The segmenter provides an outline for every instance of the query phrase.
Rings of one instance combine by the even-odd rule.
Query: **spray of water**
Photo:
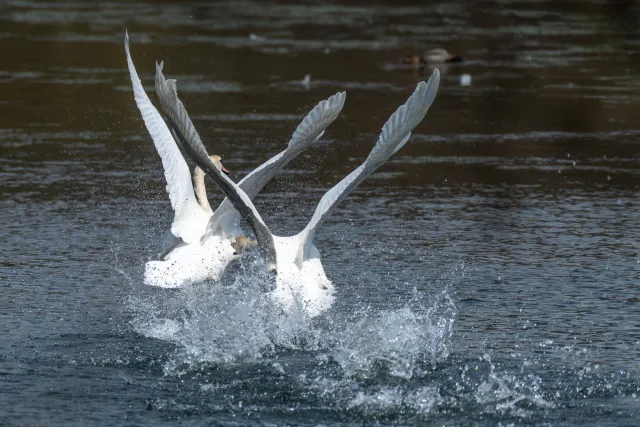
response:
[[[315,357],[329,359],[339,364],[348,376],[363,375],[382,366],[393,376],[411,378],[422,362],[446,358],[456,312],[448,286],[432,297],[414,289],[410,299],[399,309],[377,311],[368,307],[352,307],[348,314],[331,310],[319,319],[309,319],[301,308],[284,311],[271,299],[266,291],[272,278],[261,267],[259,260],[239,264],[228,277],[217,283],[206,283],[190,286],[177,291],[149,293],[131,299],[136,315],[133,326],[143,335],[177,343],[179,349],[166,367],[169,371],[203,363],[223,364],[258,361],[277,356],[278,351],[302,350],[310,352]]]
[[[464,268],[458,268],[433,283],[421,284],[421,289],[436,289],[433,293],[413,289],[404,303],[394,309],[371,308],[365,305],[331,310],[319,318],[309,319],[301,308],[285,312],[267,296],[271,279],[258,262],[248,262],[235,267],[231,274],[220,282],[195,285],[178,291],[146,293],[131,300],[137,314],[133,324],[140,333],[177,344],[175,352],[167,356],[164,366],[165,375],[198,377],[203,372],[218,372],[209,384],[206,375],[200,392],[214,395],[235,408],[242,403],[229,396],[242,395],[247,380],[244,376],[258,371],[266,383],[278,384],[282,377],[293,394],[298,393],[302,402],[332,402],[332,406],[357,414],[364,419],[397,420],[400,413],[406,421],[429,419],[442,408],[474,411],[498,417],[527,418],[537,409],[554,407],[544,392],[541,378],[530,373],[510,371],[493,363],[488,354],[475,361],[450,353],[454,324],[457,312],[451,289],[464,273]],[[221,369],[228,380],[218,382]]]

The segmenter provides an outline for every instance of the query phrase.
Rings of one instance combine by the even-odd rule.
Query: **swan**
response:
[[[156,91],[167,120],[177,129],[177,134],[194,162],[214,178],[224,193],[255,233],[256,241],[246,245],[248,240],[236,239],[235,244],[239,253],[255,245],[265,253],[269,271],[276,271],[276,287],[269,295],[286,310],[299,306],[309,317],[315,317],[330,308],[334,300],[334,286],[325,273],[321,262],[320,253],[313,241],[319,225],[327,219],[336,206],[368,176],[377,169],[406,144],[414,128],[421,122],[435,98],[439,86],[440,74],[436,68],[427,82],[420,82],[408,100],[393,113],[383,127],[377,142],[364,163],[327,192],[321,199],[308,225],[298,234],[285,237],[273,235],[244,191],[223,176],[210,159],[182,103],[178,98],[175,80],[165,80],[162,70],[156,70]]]
[[[125,37],[125,50],[136,103],[162,161],[169,197],[175,214],[171,229],[172,242],[160,255],[161,260],[153,260],[145,263],[144,284],[162,287],[178,287],[210,278],[217,279],[233,256],[232,239],[238,234],[240,217],[230,201],[226,199],[214,213],[207,199],[203,170],[197,166],[194,171],[192,184],[189,169],[168,127],[145,93],[130,55],[128,33]],[[252,199],[276,173],[312,143],[318,140],[330,124],[336,119],[344,104],[346,93],[340,92],[321,102],[303,119],[294,133],[286,149],[257,168],[238,183]],[[209,158],[216,168],[227,174],[219,156],[214,155]],[[157,69],[161,72],[163,64],[156,64]]]

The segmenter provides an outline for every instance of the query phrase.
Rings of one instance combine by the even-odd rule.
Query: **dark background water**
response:
[[[640,6],[634,1],[554,2],[483,1],[413,2],[219,2],[188,5],[176,2],[44,2],[8,0],[0,3],[1,268],[0,273],[0,425],[243,425],[424,424],[443,425],[581,425],[636,426],[640,417],[640,106]],[[398,67],[405,53],[442,46],[466,60],[445,70],[437,100],[407,146],[349,197],[317,234],[325,268],[338,290],[336,306],[318,320],[288,318],[272,313],[255,292],[257,277],[243,276],[234,286],[197,288],[178,293],[145,288],[141,281],[143,265],[154,254],[172,218],[159,159],[134,103],[123,50],[124,29],[129,31],[134,61],[146,88],[151,89],[155,60],[165,60],[165,75],[177,79],[181,96],[210,152],[221,154],[237,180],[283,147],[298,122],[314,104],[339,90],[348,90],[346,108],[318,145],[304,153],[263,190],[256,203],[276,233],[294,233],[306,223],[323,192],[363,162],[385,120],[429,72]],[[462,73],[473,77],[470,87],[458,84]],[[221,199],[215,188],[209,190],[213,205]],[[299,82],[309,73],[310,88]],[[230,307],[231,318],[219,314]]]

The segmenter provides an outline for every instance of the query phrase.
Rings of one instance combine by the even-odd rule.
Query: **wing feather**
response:
[[[247,194],[217,168],[211,160],[183,104],[179,99],[177,95],[176,81],[172,79],[166,80],[162,73],[163,63],[156,64],[156,79],[155,83],[156,91],[161,103],[161,107],[171,125],[181,141],[186,152],[199,167],[212,178],[234,207],[247,222],[253,230],[260,246],[267,250],[270,263],[274,266],[276,262],[275,251],[272,234],[260,216]]]
[[[331,213],[341,201],[345,198],[367,177],[383,164],[407,142],[413,129],[421,122],[435,98],[439,85],[439,72],[436,68],[427,83],[420,82],[413,93],[406,102],[395,111],[384,125],[379,139],[364,163],[346,177],[342,181],[325,193],[321,199],[308,225],[299,235],[301,245],[296,260],[299,266],[313,254],[311,250],[315,233],[318,227]]]
[[[343,107],[346,97],[346,92],[339,92],[320,102],[308,113],[293,133],[286,149],[270,159],[255,169],[238,184],[252,200],[268,182],[285,166],[305,149],[321,137],[328,126],[336,119]],[[226,198],[210,219],[207,232],[212,235],[221,232],[225,234],[231,234],[239,227],[240,216],[228,199]]]
[[[128,34],[125,34],[125,49],[129,71],[136,103],[148,131],[151,136],[156,149],[161,158],[167,184],[166,188],[175,214],[172,229],[173,234],[188,243],[194,239],[188,219],[197,214],[200,207],[195,197],[189,168],[171,133],[159,112],[152,104],[143,87],[132,60],[130,52]]]

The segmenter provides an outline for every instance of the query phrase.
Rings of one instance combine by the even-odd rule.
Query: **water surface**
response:
[[[640,115],[639,7],[633,2],[440,2],[307,3],[223,2],[187,6],[177,2],[64,3],[9,0],[0,6],[0,129],[3,233],[0,296],[0,420],[3,425],[248,425],[367,425],[374,424],[635,426],[640,416]],[[209,151],[220,154],[237,180],[284,146],[298,122],[317,102],[342,89],[348,93],[344,111],[318,144],[299,157],[257,196],[256,204],[276,234],[295,233],[306,224],[322,194],[364,160],[385,120],[430,71],[400,68],[399,59],[415,50],[443,47],[466,58],[446,70],[434,105],[405,148],[344,201],[316,237],[327,273],[338,290],[336,306],[319,320],[280,314],[261,298],[258,276],[246,270],[225,287],[201,286],[178,292],[146,288],[142,283],[143,264],[155,254],[172,217],[159,160],[133,100],[122,43],[125,29],[129,31],[134,62],[151,95],[155,60],[165,60],[165,75],[177,79],[180,93]],[[472,75],[471,86],[459,85],[462,74]],[[212,205],[222,200],[214,188],[210,189]],[[312,76],[308,88],[300,83],[306,74]]]

